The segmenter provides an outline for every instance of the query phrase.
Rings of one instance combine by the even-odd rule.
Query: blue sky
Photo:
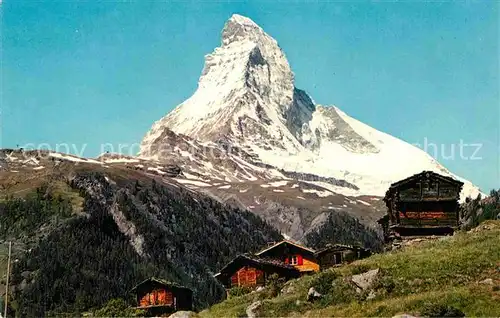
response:
[[[0,6],[2,17],[2,109],[1,147],[31,144],[54,148],[61,144],[75,144],[74,154],[83,151],[85,156],[98,156],[102,144],[133,144],[139,142],[152,124],[193,93],[203,66],[204,56],[220,44],[220,33],[226,20],[235,12],[250,17],[276,39],[285,52],[295,74],[297,87],[305,90],[320,104],[334,104],[350,115],[374,127],[411,143],[434,143],[427,150],[450,170],[472,181],[486,191],[500,185],[499,121],[499,6],[497,1],[415,2],[347,2],[253,1],[249,2],[209,1],[62,2],[5,0]]]

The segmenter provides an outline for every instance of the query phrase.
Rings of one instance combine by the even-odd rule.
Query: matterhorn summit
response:
[[[205,57],[205,65],[198,83],[198,88],[194,95],[180,105],[172,112],[155,124],[153,128],[144,141],[143,153],[147,153],[148,144],[166,127],[177,133],[184,134],[201,141],[213,141],[230,139],[234,142],[264,145],[271,141],[279,144],[283,149],[292,148],[296,153],[300,148],[300,141],[294,133],[300,134],[302,121],[300,115],[309,116],[314,110],[314,106],[306,94],[294,89],[293,74],[284,54],[275,40],[250,19],[234,14],[227,22],[223,29],[221,46]]]
[[[284,53],[276,41],[251,19],[235,14],[226,22],[222,32],[221,45],[205,57],[205,64],[198,82],[198,88],[193,95],[153,125],[141,144],[140,157],[161,160],[172,160],[179,146],[172,141],[181,139],[191,146],[191,151],[200,147],[219,147],[238,150],[228,155],[223,163],[217,158],[218,167],[214,167],[213,159],[201,152],[187,154],[185,149],[178,153],[182,158],[182,164],[206,178],[228,168],[227,182],[246,182],[265,179],[289,179],[307,175],[309,180],[337,180],[338,182],[323,183],[327,190],[334,194],[383,196],[390,184],[414,174],[427,170],[454,177],[465,182],[462,194],[462,199],[469,195],[476,196],[480,191],[468,181],[455,176],[424,151],[399,139],[374,129],[349,116],[334,105],[317,105],[307,93],[294,86],[294,75]]]

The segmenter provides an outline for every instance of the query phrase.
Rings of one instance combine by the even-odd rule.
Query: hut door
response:
[[[342,254],[340,253],[335,253],[335,264],[341,264],[342,262]]]

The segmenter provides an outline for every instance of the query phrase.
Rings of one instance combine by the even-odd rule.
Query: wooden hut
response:
[[[459,204],[458,202],[463,183],[450,177],[443,176],[431,171],[423,171],[423,172],[412,176],[391,185],[386,194],[384,200],[387,207],[387,215],[377,222],[382,226],[386,240],[389,240],[394,237],[399,237],[452,234],[459,224]]]
[[[332,244],[334,245],[329,245],[323,249],[316,252],[315,255],[322,270],[339,264],[352,262],[353,261],[367,257],[371,255],[371,251],[360,246],[356,246],[337,244]]]
[[[316,258],[314,250],[298,244],[288,240],[283,240],[261,251],[256,254],[258,257],[280,261],[293,266],[302,273],[318,272],[321,269]]]
[[[192,293],[191,289],[181,286],[177,284],[153,277],[145,280],[134,287],[131,291],[136,294],[137,308],[146,310],[151,315],[159,315],[167,313],[170,313],[181,310],[193,310],[193,304]]]
[[[287,265],[281,262],[262,259],[252,255],[244,254],[235,258],[217,273],[214,277],[217,279],[228,289],[235,287],[254,287],[266,285],[269,276],[275,273],[280,277],[287,279],[295,278],[300,276],[300,272],[291,265]]]

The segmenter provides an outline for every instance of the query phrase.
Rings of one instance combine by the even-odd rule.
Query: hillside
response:
[[[225,291],[212,276],[222,265],[240,253],[256,250],[283,237],[275,229],[250,212],[229,207],[212,199],[152,173],[131,169],[124,165],[107,166],[102,163],[54,153],[10,153],[10,158],[19,158],[17,166],[12,162],[0,172],[0,244],[0,260],[5,266],[6,242],[13,241],[14,252],[10,294],[10,309],[12,314],[32,317],[59,313],[76,314],[99,307],[112,298],[129,298],[129,291],[135,284],[151,276],[158,276],[192,288],[196,307],[200,309],[221,300]],[[2,274],[0,284],[2,297],[6,281]]]
[[[229,299],[200,313],[200,317],[242,317],[250,305],[254,304],[253,313],[258,317],[303,317],[392,316],[404,313],[413,315],[432,316],[455,316],[462,312],[468,316],[500,317],[500,221],[487,221],[468,232],[460,232],[451,237],[446,237],[425,241],[414,241],[398,250],[383,254],[378,254],[351,264],[324,271],[315,275],[288,282],[282,288],[279,296],[270,299],[268,290]],[[370,287],[358,294],[350,281],[351,276],[362,273],[378,268],[380,272]],[[313,302],[307,302],[307,294],[311,286],[324,296]]]

